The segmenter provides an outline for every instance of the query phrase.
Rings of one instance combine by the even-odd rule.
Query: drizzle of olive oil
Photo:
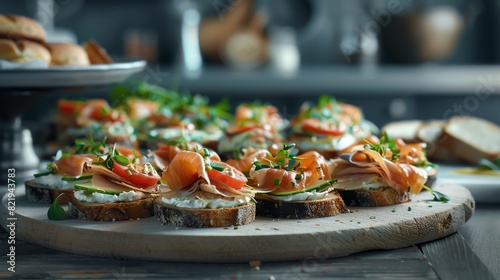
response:
[[[500,177],[500,171],[494,170],[484,170],[477,168],[460,168],[462,169],[457,169],[452,172],[459,174],[473,175],[477,175],[484,176],[484,175],[489,176],[495,176]]]

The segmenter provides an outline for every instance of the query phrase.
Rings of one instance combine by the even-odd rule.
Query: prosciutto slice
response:
[[[68,176],[78,178],[84,173],[88,172],[93,161],[97,161],[97,156],[92,154],[77,154],[64,157],[52,163],[53,167],[57,169],[57,174],[64,176]]]
[[[354,190],[363,188],[365,184],[372,182],[378,182],[393,188],[400,193],[410,192],[415,194],[421,191],[427,179],[427,172],[423,169],[407,163],[393,162],[381,156],[378,152],[368,149],[353,151],[352,153],[344,154],[338,159],[333,160],[331,178],[337,178],[338,182],[334,185],[338,189]]]

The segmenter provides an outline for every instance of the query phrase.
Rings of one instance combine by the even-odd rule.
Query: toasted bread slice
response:
[[[393,122],[386,125],[381,129],[381,134],[386,133],[391,138],[400,138],[408,143],[413,143],[418,142],[417,135],[420,128],[424,121],[418,120],[407,120],[403,121]]]
[[[332,191],[324,199],[301,201],[283,201],[270,199],[268,195],[260,194],[262,195],[256,194],[257,204],[257,215],[276,218],[293,219],[300,219],[315,218],[333,216],[349,211],[337,191]]]
[[[402,194],[397,192],[395,189],[388,187],[384,188],[380,188],[373,190],[366,190],[344,191],[339,191],[340,194],[346,205],[351,206],[373,207],[393,205],[408,202],[410,199],[407,193]]]
[[[466,116],[461,116],[450,119],[444,130],[444,144],[456,155],[463,160],[476,165],[480,159],[485,158],[493,161],[500,158],[500,127],[495,124],[483,119]]]
[[[158,196],[152,195],[149,197],[134,201],[126,202],[104,203],[106,204],[96,203],[81,202],[76,199],[74,195],[70,196],[69,208],[70,216],[81,220],[98,221],[119,221],[137,219],[151,217],[154,215],[153,206],[153,201]]]
[[[25,192],[29,200],[35,202],[43,204],[50,204],[62,193],[67,194],[60,197],[58,201],[59,204],[68,204],[70,196],[74,195],[73,194],[74,189],[56,189],[41,185],[36,183],[37,182],[33,179],[25,182]]]
[[[183,227],[203,228],[208,227],[221,227],[245,225],[254,222],[255,218],[255,203],[250,203],[241,206],[228,208],[208,209],[201,209],[181,208],[164,203],[161,198],[157,198],[154,203],[154,211],[156,216],[162,224]]]

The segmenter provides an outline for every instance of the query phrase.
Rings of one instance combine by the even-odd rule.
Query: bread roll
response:
[[[90,64],[89,58],[84,48],[78,45],[70,43],[48,43],[46,45],[52,55],[51,66],[85,66]]]
[[[105,49],[100,46],[96,41],[92,40],[88,41],[84,44],[84,48],[87,53],[88,56],[91,64],[108,64],[112,63],[112,60],[107,53]]]
[[[51,55],[49,51],[42,45],[38,43],[32,41],[24,40],[20,40],[0,39],[0,59],[2,59],[17,63],[27,63],[36,59],[40,59],[49,65],[51,61]]]
[[[46,32],[37,22],[30,18],[22,16],[14,15],[4,15],[0,14],[0,38],[17,39],[27,39],[42,42],[46,39]]]

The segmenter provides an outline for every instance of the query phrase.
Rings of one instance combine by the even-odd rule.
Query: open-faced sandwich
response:
[[[118,221],[144,218],[153,216],[153,201],[156,197],[155,193],[159,192],[159,183],[160,177],[150,163],[146,161],[145,157],[139,157],[134,151],[130,157],[120,152],[114,146],[104,159],[92,164],[90,170],[92,174],[91,182],[74,184],[75,192],[70,196],[69,209],[71,217],[85,220],[102,221]]]
[[[84,154],[64,155],[59,151],[54,162],[48,163],[46,171],[34,174],[34,179],[26,181],[26,194],[29,200],[35,202],[48,204],[52,203],[57,196],[62,193],[67,194],[59,199],[59,203],[66,204],[73,191],[75,184],[89,182],[93,175],[89,172],[91,164],[98,159],[98,156],[94,154]]]
[[[338,179],[336,186],[347,205],[364,206],[379,206],[392,205],[410,201],[410,194],[418,194],[424,187],[429,177],[435,176],[434,165],[428,162],[422,144],[406,144],[401,140],[391,140],[385,134],[379,140],[372,136],[364,145],[355,145],[332,162],[331,176]]]
[[[215,105],[209,105],[208,99],[201,96],[175,92],[145,83],[141,83],[133,89],[125,85],[116,86],[111,96],[116,107],[123,109],[128,115],[137,131],[142,146],[153,149],[159,144],[163,144],[174,138],[178,138],[182,136],[190,141],[196,141],[207,147],[216,149],[218,140],[223,136],[223,129],[227,124],[227,119],[233,117],[228,113],[229,107],[227,101],[222,101]]]
[[[34,202],[45,203],[52,203],[61,192],[66,194],[59,199],[59,203],[65,204],[69,201],[69,196],[73,191],[75,183],[85,183],[90,181],[92,177],[90,169],[93,162],[97,162],[102,155],[106,153],[109,148],[105,143],[105,139],[97,143],[92,137],[88,139],[79,139],[75,140],[75,146],[64,153],[60,149],[54,158],[54,161],[49,163],[45,171],[34,174],[34,178],[25,182],[27,198]],[[119,147],[120,150],[126,151],[126,149]]]
[[[291,125],[291,130],[289,140],[297,144],[297,148],[302,152],[309,151],[317,151],[328,159],[338,157],[340,151],[351,145],[357,141],[367,137],[375,130],[375,126],[364,119],[362,112],[359,108],[349,104],[339,102],[328,96],[322,96],[316,104],[304,103],[301,107],[297,115],[290,121]]]
[[[246,169],[248,158],[253,161],[252,166],[248,173],[254,188],[263,193],[256,193],[257,207],[257,215],[279,218],[290,218],[294,219],[313,218],[332,216],[348,211],[341,197],[334,188],[336,180],[330,176],[329,164],[319,153],[311,151],[298,155],[293,154],[294,144],[288,145],[284,144],[283,148],[275,154],[258,151],[246,154],[247,158],[243,158],[238,166]]]
[[[238,158],[237,154],[246,148],[268,149],[274,144],[281,145],[285,142],[284,137],[284,131],[287,126],[287,121],[282,118],[274,106],[256,103],[254,104],[241,104],[236,109],[236,114],[232,123],[226,128],[224,137],[221,138],[218,144],[218,152],[224,158]]]
[[[62,145],[66,145],[73,142],[76,138],[85,138],[91,135],[98,141],[102,139],[107,139],[107,143],[117,143],[118,145],[137,148],[137,138],[134,133],[135,131],[130,122],[125,112],[112,108],[106,100],[102,99],[91,99],[86,101],[62,99],[58,101],[58,108],[56,120],[56,125],[58,129],[58,142]]]
[[[254,191],[246,185],[247,179],[242,172],[227,164],[216,160],[211,160],[211,153],[207,148],[195,151],[179,151],[162,173],[162,181],[168,185],[169,190],[162,193],[162,197],[155,200],[155,213],[159,220],[166,225],[185,227],[219,227],[244,225],[254,222],[255,216]]]

